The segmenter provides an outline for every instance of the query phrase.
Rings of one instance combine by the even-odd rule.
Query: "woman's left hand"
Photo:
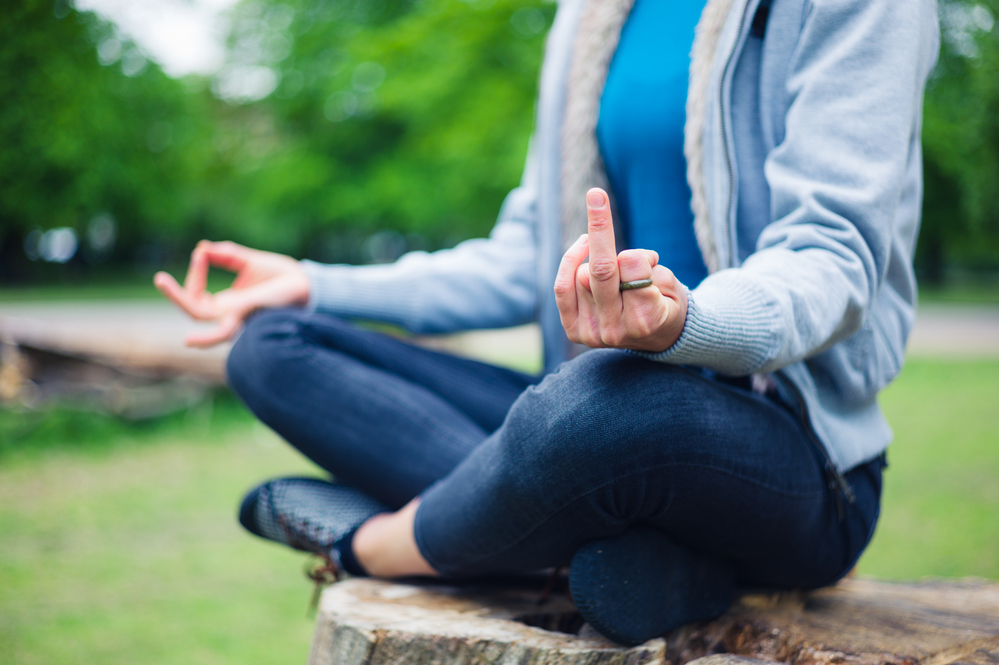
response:
[[[620,348],[657,352],[665,350],[674,344],[683,330],[687,312],[686,290],[669,269],[658,264],[658,254],[650,250],[634,249],[617,253],[613,225],[608,198],[604,190],[593,188],[587,194],[588,233],[580,237],[566,252],[561,261],[554,288],[562,324],[570,340],[594,348]],[[620,283],[649,279],[654,283],[647,287],[621,291]],[[590,263],[582,263],[588,255]]]

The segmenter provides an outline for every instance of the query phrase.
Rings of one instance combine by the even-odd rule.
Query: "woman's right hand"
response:
[[[308,302],[311,282],[299,262],[285,255],[252,249],[232,242],[200,241],[192,253],[191,260],[183,288],[168,272],[158,272],[154,277],[154,284],[161,292],[195,320],[217,321],[217,326],[209,331],[190,333],[184,341],[189,346],[206,348],[227,340],[233,336],[247,317],[257,309],[290,306],[303,306]],[[237,273],[232,286],[214,294],[206,290],[209,266],[216,266]]]

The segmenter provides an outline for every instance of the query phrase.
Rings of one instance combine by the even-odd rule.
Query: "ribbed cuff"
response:
[[[774,340],[774,308],[769,306],[755,289],[733,271],[724,271],[708,278],[696,289],[688,292],[688,309],[684,328],[677,342],[667,350],[658,353],[636,352],[640,355],[655,361],[677,364],[702,366],[728,375],[745,375],[756,371],[771,357]]]

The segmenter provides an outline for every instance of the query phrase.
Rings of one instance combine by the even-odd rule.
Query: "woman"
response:
[[[283,478],[254,489],[244,502],[239,519],[254,533],[329,556],[354,574],[462,576],[569,565],[572,596],[588,623],[615,641],[633,644],[726,609],[736,585],[813,588],[834,582],[851,568],[874,532],[889,430],[875,395],[900,369],[916,296],[911,260],[918,225],[921,190],[919,130],[923,87],[936,57],[938,33],[933,0],[711,0],[678,6],[647,0],[563,0],[549,36],[533,143],[521,186],[508,196],[491,237],[432,254],[412,253],[390,266],[320,266],[221,242],[198,245],[185,288],[158,274],[158,288],[196,318],[219,319],[218,329],[187,341],[210,346],[247,324],[227,363],[231,385],[258,416],[342,483]],[[348,317],[388,321],[421,333],[508,326],[538,319],[544,332],[545,375],[533,377],[416,348],[351,326]],[[203,288],[209,263],[238,272],[233,288],[211,297]]]

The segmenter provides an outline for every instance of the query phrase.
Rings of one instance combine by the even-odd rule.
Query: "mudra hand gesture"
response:
[[[686,290],[669,269],[658,264],[658,255],[655,251],[640,249],[627,250],[617,253],[608,197],[603,190],[595,188],[587,192],[588,233],[580,237],[566,252],[561,261],[554,288],[562,324],[570,340],[594,348],[610,347],[658,352],[665,350],[674,344],[683,330],[687,311]],[[640,284],[627,284],[651,279],[651,283],[643,288]],[[621,289],[622,284],[638,288]],[[588,255],[590,263],[582,263]]]
[[[169,273],[160,272],[155,275],[154,284],[163,294],[196,320],[217,321],[217,326],[211,330],[189,334],[184,341],[188,346],[209,347],[231,338],[249,315],[260,308],[305,305],[308,301],[310,289],[309,279],[298,261],[287,256],[253,249],[231,242],[217,242],[201,241],[192,253],[189,269],[182,288]],[[213,294],[207,291],[207,276],[210,265],[236,273],[236,277],[231,287]]]

